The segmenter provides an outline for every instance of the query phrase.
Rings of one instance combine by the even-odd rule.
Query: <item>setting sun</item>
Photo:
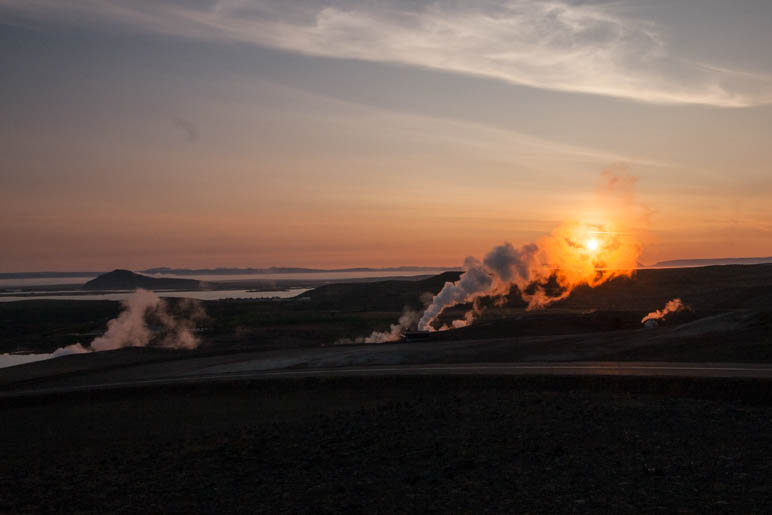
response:
[[[590,251],[596,251],[599,247],[599,243],[597,239],[593,238],[589,240],[588,240],[586,244],[586,248]]]

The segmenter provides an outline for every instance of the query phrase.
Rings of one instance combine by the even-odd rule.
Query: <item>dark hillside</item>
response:
[[[436,294],[442,288],[445,282],[457,280],[462,272],[445,272],[436,276],[419,281],[401,280],[388,280],[369,283],[350,283],[325,285],[305,293],[298,297],[317,309],[359,310],[364,311],[399,311],[406,307],[415,310],[422,309],[424,305],[421,298],[425,293]]]
[[[636,271],[632,278],[619,278],[595,288],[578,287],[570,297],[555,306],[566,308],[641,310],[651,310],[662,307],[667,300],[678,297],[695,309],[772,309],[772,264],[734,265],[673,269],[648,269]]]
[[[142,288],[150,290],[170,290],[174,289],[185,290],[196,290],[201,288],[201,281],[190,279],[166,278],[156,278],[138,274],[127,270],[116,269],[87,282],[82,288],[86,290],[132,290],[138,288]]]
[[[553,308],[618,310],[647,312],[662,307],[670,298],[679,297],[695,309],[721,310],[732,309],[772,309],[772,264],[754,265],[732,265],[674,269],[645,269],[636,271],[632,278],[624,277],[613,280],[596,288],[578,287],[568,299],[552,305]],[[436,294],[446,281],[456,281],[462,272],[446,272],[437,276],[420,281],[396,280],[367,283],[325,285],[299,296],[314,307],[324,309],[391,311],[405,308],[422,309],[421,295],[427,293]],[[515,295],[506,305],[517,308],[524,307],[524,303]]]

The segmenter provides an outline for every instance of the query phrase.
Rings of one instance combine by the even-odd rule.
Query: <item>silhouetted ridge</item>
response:
[[[698,309],[768,309],[772,304],[772,264],[759,264],[637,270],[631,278],[619,277],[593,289],[585,285],[577,287],[568,298],[554,304],[551,308],[618,310],[629,310],[647,312],[659,308],[672,298],[680,297],[689,305]],[[363,283],[342,283],[325,285],[298,296],[312,306],[323,309],[374,311],[399,311],[406,307],[415,310],[422,310],[425,306],[421,295],[437,293],[447,281],[457,281],[462,272],[447,272],[419,281],[401,280],[386,280]],[[503,305],[512,308],[524,308],[526,304],[514,286]],[[501,303],[501,299],[479,298],[480,305],[491,306]]]
[[[772,263],[772,256],[768,257],[727,258],[699,259],[682,259],[662,261],[655,263],[652,267],[695,267],[702,266],[725,265],[748,265]]]
[[[113,271],[102,275],[89,281],[82,288],[86,290],[132,290],[138,288],[142,288],[150,290],[169,290],[173,289],[184,290],[192,290],[199,289],[201,285],[200,281],[191,279],[163,278],[156,278],[138,274],[128,270],[117,269]]]
[[[300,295],[298,299],[306,299],[317,307],[326,309],[399,311],[406,307],[415,310],[422,309],[424,305],[421,296],[428,293],[430,297],[441,289],[445,282],[458,280],[461,275],[461,271],[447,272],[425,279],[417,281],[405,280],[387,280],[364,283],[343,283],[324,285]]]

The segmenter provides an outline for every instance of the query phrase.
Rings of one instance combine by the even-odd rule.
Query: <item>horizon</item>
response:
[[[287,266],[274,265],[257,267],[253,266],[184,267],[164,266],[155,266],[139,268],[121,267],[108,267],[102,270],[90,269],[31,270],[1,271],[0,275],[45,274],[103,274],[119,270],[126,270],[138,273],[161,274],[161,272],[149,272],[157,270],[168,270],[172,272],[212,272],[215,276],[217,271],[240,271],[299,270],[313,272],[329,272],[362,270],[373,271],[398,271],[402,268],[406,271],[435,271],[439,270],[450,271],[464,271],[464,264],[454,266],[406,265],[384,266],[369,266],[365,265],[337,267]],[[696,263],[705,262],[705,266],[711,266],[717,264],[767,264],[772,263],[772,256],[747,256],[743,257],[693,258],[684,258],[668,259],[649,264],[639,263],[633,269],[640,269],[653,268],[670,263]],[[759,259],[759,263],[714,263],[717,262],[732,262],[753,261]],[[687,264],[682,267],[701,266]],[[175,275],[185,275],[182,273],[178,273]]]

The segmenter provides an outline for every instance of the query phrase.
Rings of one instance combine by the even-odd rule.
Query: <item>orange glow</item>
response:
[[[552,234],[539,242],[540,253],[539,260],[541,264],[535,275],[538,280],[544,282],[553,276],[562,290],[559,295],[549,295],[542,289],[524,297],[529,303],[529,309],[539,308],[568,296],[575,287],[585,284],[593,288],[615,277],[632,275],[637,265],[642,249],[641,245],[631,232],[621,227],[620,223],[594,224],[583,222],[567,222],[555,229]]]

